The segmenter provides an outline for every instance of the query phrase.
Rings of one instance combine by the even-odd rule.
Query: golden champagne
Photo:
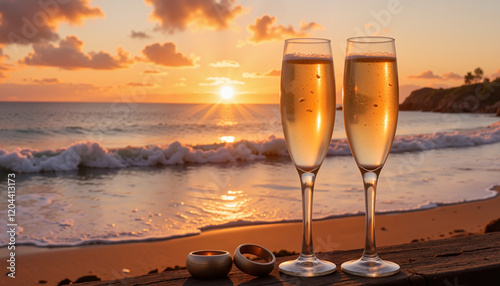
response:
[[[335,86],[333,62],[331,58],[302,58],[294,57],[290,59],[284,58],[282,69],[280,103],[282,123],[289,152],[296,166],[303,171],[308,172],[312,171],[320,166],[326,154],[331,140],[335,118],[336,101],[335,96]]]
[[[395,135],[398,115],[399,93],[396,59],[392,57],[351,56],[346,58],[345,67],[343,102],[343,114],[345,127],[350,147],[358,166],[369,171],[375,170],[384,164],[388,156]]]

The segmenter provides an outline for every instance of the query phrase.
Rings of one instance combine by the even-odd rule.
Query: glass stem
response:
[[[303,241],[301,253],[300,257],[307,258],[313,258],[314,254],[312,236],[312,210],[313,196],[314,186],[317,170],[310,172],[304,172],[299,170],[299,172],[302,190],[303,218]]]
[[[366,231],[365,246],[363,256],[363,258],[369,258],[373,259],[378,257],[376,248],[375,237],[375,206],[376,190],[377,186],[378,178],[381,168],[380,168],[375,171],[368,171],[361,169],[361,173],[363,178],[365,194],[366,226]]]

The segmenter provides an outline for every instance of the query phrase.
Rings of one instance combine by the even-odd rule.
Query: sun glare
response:
[[[220,93],[221,99],[228,100],[233,98],[234,96],[234,90],[233,88],[228,86],[224,86],[220,91]]]
[[[235,137],[233,136],[223,136],[219,138],[221,139],[220,140],[224,142],[231,143],[233,143],[235,139]]]

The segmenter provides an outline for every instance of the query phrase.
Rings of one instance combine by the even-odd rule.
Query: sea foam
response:
[[[77,142],[64,149],[40,151],[35,149],[18,149],[11,152],[0,149],[0,167],[12,171],[29,173],[76,170],[80,167],[101,168],[122,168],[134,166],[172,165],[193,164],[227,163],[241,161],[249,162],[279,156],[288,156],[285,140],[271,135],[267,140],[259,141],[252,141],[244,140],[232,143],[203,145],[184,145],[178,141],[167,145],[129,146],[124,148],[108,149],[97,142],[90,141],[84,142]],[[467,147],[500,142],[500,121],[485,128],[463,130],[451,132],[438,132],[431,134],[400,135],[395,137],[391,152],[396,153],[447,148]],[[331,140],[327,156],[336,156],[351,155],[347,139]]]

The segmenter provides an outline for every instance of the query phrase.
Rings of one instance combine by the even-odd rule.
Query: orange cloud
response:
[[[141,73],[146,74],[162,75],[166,75],[167,73],[163,71],[158,70],[154,69],[156,70],[146,70]]]
[[[7,77],[5,73],[6,72],[12,70],[13,70],[12,66],[8,64],[3,63],[3,61],[9,58],[7,55],[3,55],[3,51],[0,47],[0,78],[4,78]]]
[[[306,23],[303,19],[300,24],[300,30],[302,31],[306,31],[314,29],[323,29],[323,27],[321,25],[314,22]]]
[[[60,83],[60,80],[57,78],[46,78],[42,79],[29,79],[30,82],[40,84],[53,84]]]
[[[229,79],[231,78],[223,77],[207,77],[206,80],[209,81],[208,83],[204,82],[198,84],[201,86],[208,86],[227,85],[244,85],[245,83],[240,81],[234,80]]]
[[[176,45],[172,42],[166,42],[162,44],[157,43],[146,46],[141,52],[146,56],[147,60],[156,64],[171,67],[195,66],[196,59],[192,57],[190,58],[184,55],[176,50]]]
[[[0,78],[4,78],[7,77],[4,71],[3,72],[4,68],[1,64],[0,66]]]
[[[178,82],[174,83],[174,86],[177,87],[185,87],[187,86],[186,81],[188,79],[184,78],[180,78]]]
[[[37,43],[57,40],[59,37],[56,32],[60,23],[65,22],[72,24],[82,24],[86,18],[102,17],[105,14],[97,7],[89,7],[89,0],[59,1],[22,0],[24,1],[2,1],[0,5],[0,44],[24,44]]]
[[[459,80],[463,79],[463,77],[457,74],[452,72],[444,73],[443,76],[435,75],[432,71],[428,70],[423,72],[418,75],[412,75],[408,76],[408,78],[419,79],[429,79],[434,80],[432,79],[453,80]]]
[[[463,77],[455,73],[451,72],[443,74],[443,79],[446,80],[450,79],[461,80],[463,79]]]
[[[432,71],[428,70],[429,71],[425,71],[418,75],[412,75],[408,76],[408,78],[421,79],[441,79],[443,78],[439,76],[434,74],[433,73]]]
[[[274,77],[279,76],[281,75],[281,71],[276,69],[272,69],[267,72],[263,73],[257,72],[247,73],[249,72],[243,73],[243,77],[246,78],[255,78]]]
[[[133,60],[129,58],[129,54],[125,52],[122,48],[118,48],[118,55],[114,57],[108,53],[101,51],[97,53],[93,52],[86,54],[82,52],[82,47],[84,43],[75,36],[67,36],[65,40],[61,40],[58,47],[57,47],[52,44],[41,43],[33,44],[34,52],[19,61],[27,65],[40,66],[47,66],[58,67],[62,69],[71,70],[87,68],[101,70],[110,70],[124,68],[133,62]]]
[[[265,15],[255,20],[254,24],[250,24],[247,28],[253,35],[249,38],[249,42],[258,43],[267,41],[280,40],[291,37],[301,37],[306,36],[308,31],[315,29],[321,29],[322,26],[314,22],[307,23],[304,21],[302,21],[298,30],[294,28],[290,25],[286,27],[280,24],[275,26],[277,20],[278,19],[274,16]]]
[[[500,69],[498,69],[498,70],[490,75],[490,79],[493,80],[498,79],[496,78],[500,78]]]
[[[153,9],[151,18],[159,22],[158,28],[169,33],[186,30],[188,26],[192,25],[202,29],[211,29],[220,30],[229,28],[229,24],[237,16],[243,12],[244,8],[240,5],[236,5],[236,0],[170,0],[166,1],[162,0],[144,0],[148,4],[153,4]]]
[[[133,82],[129,82],[128,84],[127,82],[127,86],[138,87],[156,87],[157,85],[150,83]]]
[[[230,60],[221,60],[223,61],[218,61],[215,63],[210,63],[209,66],[218,68],[229,67],[239,67],[240,65],[238,62]]]
[[[45,84],[41,82],[35,82],[27,84],[15,84],[11,83],[5,84],[0,84],[0,101],[81,101],[83,97],[87,101],[110,101],[109,95],[110,89],[106,87],[101,87],[90,84],[62,83]]]

